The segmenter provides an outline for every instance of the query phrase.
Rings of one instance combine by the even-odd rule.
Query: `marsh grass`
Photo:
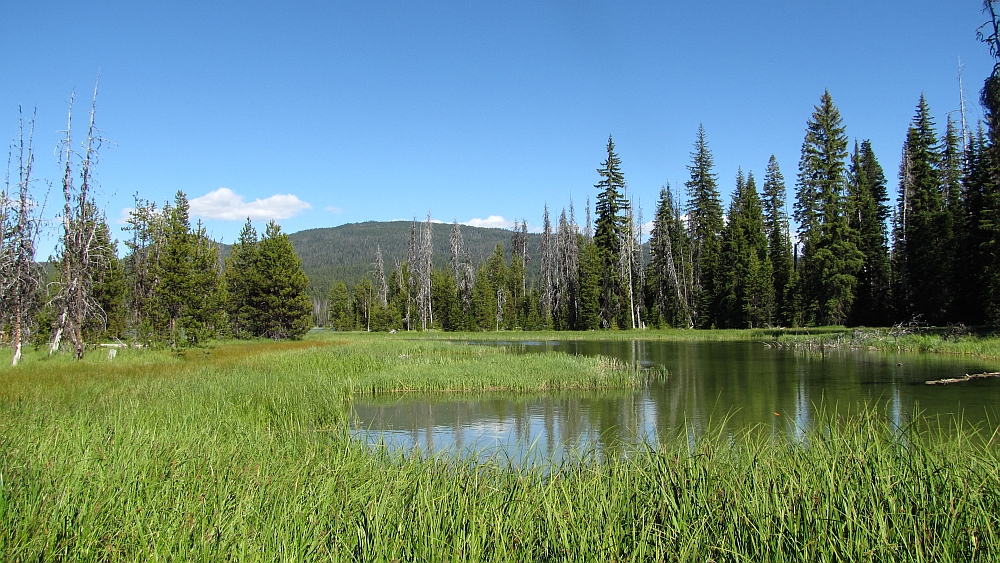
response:
[[[995,436],[985,427],[950,426],[918,417],[907,428],[893,428],[881,413],[866,409],[845,416],[819,415],[820,424],[797,442],[762,427],[731,434],[723,425],[692,443],[683,435],[618,456],[591,450],[548,466],[513,467],[451,455],[430,457],[370,448],[350,437],[347,421],[350,399],[358,394],[442,390],[533,390],[642,384],[635,372],[594,358],[511,354],[502,349],[379,337],[323,335],[299,344],[228,344],[181,357],[154,351],[132,350],[110,362],[94,355],[82,363],[31,356],[16,370],[0,368],[0,559],[8,561],[154,561],[158,560],[339,561],[605,561],[620,560],[713,561],[994,561],[1000,556],[1000,469]]]

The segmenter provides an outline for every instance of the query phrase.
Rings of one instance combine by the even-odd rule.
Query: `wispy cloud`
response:
[[[323,209],[326,211],[335,214],[340,214],[342,213],[342,209],[338,207],[332,206],[327,206]]]
[[[228,188],[219,188],[203,196],[190,200],[190,211],[192,215],[208,219],[215,219],[231,221],[241,221],[247,218],[258,220],[274,219],[279,220],[293,217],[301,212],[313,208],[310,204],[301,200],[293,194],[277,194],[264,199],[256,199],[251,202],[245,202],[242,197]]]

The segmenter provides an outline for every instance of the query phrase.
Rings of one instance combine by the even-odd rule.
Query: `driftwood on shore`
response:
[[[972,374],[966,374],[965,376],[956,378],[950,378],[935,380],[931,380],[924,382],[928,385],[940,385],[965,382],[977,379],[982,379],[996,377],[1000,377],[1000,372],[986,372],[988,373]]]

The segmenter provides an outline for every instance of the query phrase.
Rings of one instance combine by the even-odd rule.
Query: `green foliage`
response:
[[[899,276],[897,286],[902,308],[899,312],[906,318],[919,315],[932,324],[946,320],[949,304],[950,256],[952,240],[951,216],[946,207],[941,174],[942,157],[926,101],[921,95],[915,116],[907,134],[901,171],[901,193],[898,215],[901,221],[900,245],[896,252]]]
[[[607,147],[607,158],[598,170],[601,179],[595,186],[599,191],[596,203],[596,226],[594,240],[601,261],[600,286],[601,327],[607,328],[628,326],[626,321],[628,308],[625,282],[620,273],[620,264],[622,251],[622,240],[626,233],[626,220],[624,212],[628,204],[624,197],[625,181],[620,169],[621,161],[614,151],[613,139],[609,136]]]
[[[232,335],[238,338],[249,338],[260,334],[259,324],[263,313],[260,292],[261,288],[258,239],[257,233],[249,218],[242,230],[236,243],[232,246],[230,256],[225,259],[224,279],[227,297],[227,310]]]
[[[221,304],[217,249],[200,224],[196,231],[192,232],[189,217],[189,204],[184,193],[178,190],[173,207],[168,206],[163,210],[166,217],[163,245],[158,261],[153,265],[155,272],[154,277],[158,282],[153,290],[154,306],[151,310],[153,323],[161,337],[174,349],[190,346],[197,346],[213,336],[218,327]]]
[[[792,280],[795,274],[788,218],[785,208],[786,202],[786,186],[775,157],[772,155],[768,163],[763,186],[762,208],[764,219],[764,227],[767,238],[768,256],[772,266],[772,281],[774,300],[774,323],[784,326],[793,326],[796,313],[794,302]]]
[[[800,160],[795,214],[799,224],[799,236],[803,246],[802,266],[800,274],[801,295],[806,321],[817,325],[844,324],[853,304],[857,282],[856,275],[863,265],[864,257],[858,249],[855,235],[848,222],[845,193],[845,164],[847,140],[839,111],[834,105],[830,94],[826,90],[808,122]]]
[[[332,287],[327,297],[328,301],[328,312],[329,324],[334,330],[341,331],[348,331],[354,329],[354,323],[351,312],[350,301],[350,296],[346,284],[342,281],[338,281]]]
[[[864,256],[864,262],[858,274],[857,296],[849,320],[852,325],[884,326],[892,321],[892,305],[890,295],[890,268],[887,225],[890,211],[884,173],[874,154],[869,141],[865,139],[859,147],[856,142],[849,166],[847,188],[847,205],[850,228],[857,234],[858,248]]]
[[[775,435],[770,427],[729,433],[712,427],[692,441],[689,434],[662,437],[658,445],[611,455],[582,452],[578,462],[509,469],[501,462],[393,453],[363,445],[348,429],[349,401],[361,395],[419,390],[558,389],[637,386],[643,382],[632,372],[605,360],[564,355],[514,355],[502,349],[392,340],[385,336],[337,335],[343,347],[320,342],[232,344],[184,359],[149,351],[130,351],[113,364],[89,359],[56,372],[49,361],[30,358],[19,373],[0,367],[0,423],[7,445],[0,459],[0,551],[12,560],[376,560],[611,561],[615,560],[880,561],[991,561],[1000,556],[995,524],[1000,508],[1000,455],[987,434],[962,426],[950,432],[939,423],[917,417],[902,429],[870,409],[844,417],[821,413],[797,443]]]
[[[690,327],[692,323],[691,312],[691,304],[690,259],[689,261],[690,240],[680,215],[679,207],[675,204],[668,188],[664,186],[661,190],[655,213],[649,246],[650,250],[650,262],[646,279],[647,285],[647,309],[649,313],[649,324],[653,326]]]
[[[580,266],[579,279],[580,289],[579,322],[578,330],[595,330],[601,327],[600,281],[601,277],[602,257],[594,241],[585,241],[580,250]]]
[[[295,253],[288,235],[281,232],[278,224],[271,220],[267,226],[264,236],[258,245],[261,287],[260,289],[262,310],[267,312],[262,324],[261,336],[274,339],[300,338],[312,326],[312,305],[307,292],[308,280],[302,269],[301,262]]]
[[[717,185],[717,177],[713,171],[714,159],[708,147],[703,126],[699,125],[695,148],[691,155],[693,163],[687,167],[691,177],[686,183],[688,202],[687,210],[693,257],[693,294],[692,302],[696,304],[694,319],[697,326],[707,328],[713,325],[716,302],[723,280],[720,262],[722,230],[724,226],[721,199]]]

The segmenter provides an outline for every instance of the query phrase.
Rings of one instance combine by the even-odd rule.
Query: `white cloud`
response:
[[[490,215],[487,219],[474,218],[461,224],[477,227],[495,228],[512,229],[515,221],[506,219],[502,216],[496,215]]]
[[[135,208],[127,207],[122,209],[119,216],[115,221],[116,224],[125,225],[131,217],[131,215],[134,211]]]
[[[273,219],[277,220],[291,218],[305,210],[312,209],[310,204],[301,200],[293,194],[277,194],[264,199],[257,199],[252,202],[244,202],[243,197],[235,193],[228,188],[220,188],[203,196],[190,200],[190,211],[192,215],[208,219],[216,219],[234,221],[241,221],[248,218],[258,220]]]
[[[327,206],[323,209],[328,212],[335,214],[340,214],[342,213],[342,209],[338,207],[332,206]]]

